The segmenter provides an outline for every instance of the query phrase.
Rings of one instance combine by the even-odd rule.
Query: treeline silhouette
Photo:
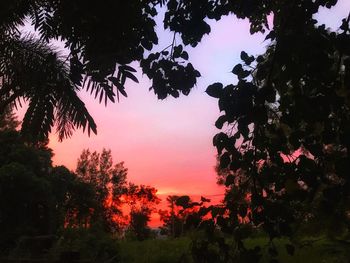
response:
[[[197,227],[208,212],[203,205],[211,200],[202,197],[200,202],[193,202],[189,196],[168,196],[169,210],[158,210],[157,206],[161,200],[156,194],[157,190],[151,186],[135,184],[127,180],[127,169],[123,162],[113,163],[111,150],[103,149],[101,153],[87,149],[82,150],[74,172],[63,166],[52,166],[53,151],[48,147],[48,140],[33,144],[26,142],[16,129],[18,121],[10,108],[0,118],[0,225],[0,252],[2,257],[26,258],[55,257],[70,257],[74,258],[81,253],[85,257],[98,257],[107,258],[118,254],[113,244],[115,239],[143,240],[160,235],[172,237],[178,237]],[[157,233],[148,226],[152,213],[160,213],[161,220],[164,224]]]
[[[114,164],[112,158],[110,150],[103,149],[101,153],[83,150],[78,160],[75,172],[70,171],[65,166],[52,166],[52,150],[47,147],[48,140],[33,144],[25,142],[19,132],[14,129],[18,123],[11,110],[7,110],[0,118],[0,239],[1,256],[5,256],[27,243],[36,242],[28,237],[37,237],[37,242],[57,242],[60,238],[64,238],[64,243],[69,246],[69,242],[75,242],[83,232],[96,231],[114,236],[121,235],[127,231],[131,232],[139,241],[150,237],[151,231],[147,224],[150,220],[150,215],[155,209],[160,200],[156,195],[156,188],[149,186],[137,185],[127,181],[127,170],[122,162]],[[26,251],[35,255],[43,253],[38,246],[39,251]],[[47,244],[42,247],[43,250],[47,249]],[[73,232],[77,232],[74,238]],[[26,249],[31,250],[30,246]]]

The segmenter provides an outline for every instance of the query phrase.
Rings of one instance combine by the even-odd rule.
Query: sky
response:
[[[151,185],[158,189],[158,194],[164,198],[170,194],[199,196],[203,195],[217,201],[223,198],[224,189],[216,184],[216,174],[214,168],[216,161],[216,150],[212,144],[212,137],[220,131],[213,125],[220,115],[217,104],[217,100],[210,97],[205,93],[206,87],[215,82],[221,82],[225,85],[236,82],[234,75],[230,72],[235,64],[240,62],[240,51],[245,50],[248,54],[255,55],[262,54],[269,43],[263,41],[265,36],[261,34],[249,35],[249,21],[237,19],[233,16],[226,16],[218,22],[214,21],[210,22],[211,28],[211,34],[204,37],[199,45],[195,48],[186,48],[190,56],[190,60],[194,67],[200,71],[202,76],[187,98],[183,95],[176,99],[170,97],[162,101],[158,100],[154,94],[147,89],[151,86],[150,80],[143,76],[140,69],[136,74],[141,83],[126,82],[128,98],[122,97],[119,103],[109,103],[106,107],[84,91],[79,94],[97,123],[98,134],[89,136],[80,130],[76,131],[72,137],[59,143],[55,134],[51,134],[49,146],[53,149],[55,155],[53,159],[55,165],[64,165],[74,171],[79,156],[83,149],[95,150],[101,152],[102,148],[111,149],[114,163],[124,161],[128,171],[128,180],[138,184]],[[350,0],[342,0],[330,11],[325,9],[321,10],[317,17],[329,27],[336,28],[340,25],[341,18],[347,16],[350,9]],[[161,40],[156,50],[160,50],[172,43],[172,34],[163,30],[161,24],[157,28]],[[158,220],[153,220],[153,225],[159,224]]]
[[[226,17],[219,22],[212,24],[212,32],[210,36],[205,36],[202,41],[195,49],[189,47],[190,59],[195,68],[201,72],[202,76],[189,95],[178,98],[168,98],[162,101],[157,99],[153,92],[148,90],[152,82],[142,75],[140,69],[136,75],[141,83],[137,84],[130,81],[126,84],[127,88],[128,98],[122,97],[119,103],[104,105],[97,102],[93,97],[83,91],[80,95],[97,124],[98,130],[98,135],[88,135],[78,131],[69,139],[59,143],[55,134],[50,135],[50,147],[55,151],[54,163],[64,165],[71,169],[75,168],[78,156],[85,147],[91,150],[101,151],[103,147],[111,150],[115,162],[124,161],[126,166],[129,170],[128,177],[130,181],[155,186],[160,194],[175,194],[210,195],[223,193],[223,189],[217,186],[214,168],[216,161],[216,151],[212,144],[212,138],[218,131],[214,125],[219,113],[216,100],[208,96],[205,92],[207,86],[218,81],[228,84],[235,81],[234,75],[230,72],[235,64],[239,62],[240,51],[244,50],[252,54],[261,54],[265,48],[264,35],[249,36],[249,23],[242,20],[238,21],[232,17]],[[162,31],[158,49],[161,50],[172,42],[172,35]]]

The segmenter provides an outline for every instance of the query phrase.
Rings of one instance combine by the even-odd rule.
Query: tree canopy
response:
[[[170,96],[188,95],[200,74],[189,61],[189,54],[183,49],[187,46],[195,47],[210,30],[208,19],[218,20],[223,16],[231,14],[250,20],[250,33],[268,32],[266,39],[269,44],[265,53],[257,56],[241,51],[242,63],[235,65],[232,70],[238,81],[226,86],[219,82],[211,84],[206,90],[207,94],[218,99],[218,106],[222,114],[215,123],[217,129],[225,129],[213,138],[213,144],[217,149],[221,167],[224,171],[221,180],[227,187],[224,208],[213,210],[215,220],[203,224],[212,235],[199,247],[198,254],[207,255],[210,241],[216,241],[222,254],[214,260],[227,262],[238,259],[255,262],[261,257],[259,248],[246,249],[242,241],[250,232],[241,226],[242,218],[247,218],[249,225],[262,226],[272,240],[276,237],[286,236],[291,238],[305,222],[322,222],[321,229],[331,229],[335,224],[345,231],[349,231],[350,182],[348,176],[349,167],[350,127],[349,89],[350,85],[350,14],[342,20],[338,30],[334,31],[318,24],[315,16],[321,7],[332,8],[338,0],[294,0],[290,1],[272,0],[206,0],[185,1],[181,0],[116,1],[110,0],[99,2],[78,0],[72,1],[54,0],[10,1],[1,1],[0,39],[1,109],[23,97],[29,101],[29,107],[22,128],[36,134],[46,135],[56,122],[62,138],[69,136],[74,128],[80,127],[96,133],[95,123],[75,93],[83,88],[101,102],[114,102],[120,95],[127,96],[126,85],[128,80],[138,82],[130,63],[137,61],[146,75],[152,80],[151,88],[160,100]],[[168,47],[157,48],[158,37],[155,31],[155,19],[161,7],[165,9],[163,26],[182,38],[182,45],[172,41]],[[215,225],[234,236],[238,253],[230,254],[227,247],[220,238],[214,239]],[[40,40],[22,38],[16,31],[17,26],[24,23],[25,19],[29,20],[39,32]],[[52,39],[62,39],[69,51],[68,57],[63,60],[46,44]],[[272,245],[269,251],[273,258],[277,255]],[[293,254],[292,245],[288,244],[287,252]],[[273,22],[271,28],[268,22],[268,16],[272,16]],[[32,65],[40,60],[38,70]]]
[[[195,47],[201,40],[204,35],[210,33],[209,19],[219,20],[222,16],[233,14],[240,18],[247,18],[251,25],[251,33],[270,31],[269,37],[281,46],[278,53],[282,54],[283,50],[287,50],[292,43],[303,37],[302,31],[315,25],[314,15],[322,5],[330,8],[336,4],[335,0],[302,1],[298,0],[286,3],[274,0],[253,2],[240,0],[234,2],[225,0],[215,1],[189,1],[171,0],[119,1],[107,0],[103,4],[79,0],[71,1],[53,0],[35,0],[29,1],[18,0],[1,2],[2,17],[0,23],[0,29],[2,33],[0,51],[2,75],[1,96],[6,98],[2,106],[14,102],[19,98],[28,99],[30,106],[23,123],[23,129],[35,134],[34,138],[47,135],[55,123],[61,139],[70,136],[75,128],[83,128],[96,133],[96,125],[84,106],[83,102],[75,95],[78,90],[84,89],[92,94],[101,102],[115,101],[120,95],[127,96],[125,85],[128,79],[138,82],[134,74],[135,69],[130,66],[131,62],[138,61],[143,71],[152,81],[151,88],[160,100],[170,95],[178,98],[181,92],[187,96],[201,74],[187,61],[190,57],[183,47],[189,45]],[[167,47],[157,47],[158,39],[155,29],[156,24],[155,19],[161,8],[165,10],[163,24],[165,29],[181,36],[183,44],[177,45],[174,41]],[[16,30],[18,25],[22,25],[28,20],[35,28],[41,40],[21,37]],[[54,39],[63,40],[70,54],[63,60],[57,51],[51,49],[46,43]],[[267,19],[269,15],[273,16],[273,28],[269,28]],[[249,73],[236,68],[243,75]],[[26,70],[20,67],[26,64]]]
[[[111,151],[103,149],[101,153],[84,150],[78,161],[76,173],[69,171],[65,166],[52,166],[52,152],[45,144],[33,145],[26,143],[18,131],[9,129],[0,129],[0,247],[1,258],[14,252],[15,257],[27,256],[27,251],[32,257],[45,256],[49,250],[54,251],[55,247],[64,250],[70,249],[79,250],[92,245],[91,251],[84,251],[82,257],[97,254],[91,258],[115,256],[116,250],[114,246],[112,236],[121,235],[127,229],[140,240],[149,238],[151,231],[148,225],[151,213],[155,211],[155,206],[160,201],[156,194],[157,190],[154,187],[127,183],[127,170],[121,162],[114,165],[111,156]],[[96,244],[102,242],[101,246]]]

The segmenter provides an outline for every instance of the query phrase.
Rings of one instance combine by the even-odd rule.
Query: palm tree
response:
[[[18,34],[14,34],[10,35],[5,33],[0,41],[0,96],[1,100],[0,107],[0,112],[2,112],[10,105],[21,105],[21,98],[28,102],[29,107],[24,117],[22,125],[22,132],[29,140],[34,141],[41,140],[47,137],[53,126],[56,126],[58,134],[60,140],[71,135],[75,128],[80,128],[87,129],[88,133],[92,131],[96,134],[96,124],[77,94],[79,86],[74,83],[71,78],[69,65],[54,48],[42,40],[38,40],[34,36],[30,35],[22,37]]]
[[[22,132],[29,141],[38,141],[46,138],[53,127],[57,130],[59,139],[70,137],[76,128],[81,128],[89,134],[92,132],[97,133],[96,124],[77,94],[78,90],[85,89],[98,98],[100,102],[104,99],[105,104],[109,101],[115,102],[115,95],[119,100],[119,93],[127,97],[124,86],[126,79],[131,79],[137,82],[136,77],[131,73],[136,71],[126,64],[130,63],[132,59],[119,64],[110,53],[92,52],[92,59],[84,56],[86,50],[73,31],[69,33],[73,36],[65,38],[70,54],[65,58],[49,44],[49,40],[59,38],[62,32],[58,33],[57,29],[61,22],[68,19],[66,13],[58,15],[57,21],[53,22],[53,14],[56,7],[65,4],[59,0],[55,2],[44,0],[5,0],[0,2],[0,114],[4,112],[6,107],[21,105],[21,99],[25,100],[29,106],[22,123]],[[39,33],[40,39],[30,35],[23,37],[18,30],[19,26],[23,25],[28,18]],[[117,70],[118,74],[114,77]]]
[[[63,57],[46,41],[35,38],[33,35],[21,36],[18,30],[18,26],[23,25],[26,17],[32,15],[37,5],[44,1],[38,0],[28,1],[8,0],[0,3],[1,14],[0,17],[0,115],[10,107],[21,105],[21,99],[28,103],[28,109],[24,117],[22,125],[22,133],[28,140],[33,142],[43,140],[47,137],[53,126],[55,126],[60,140],[71,135],[75,128],[80,128],[87,129],[88,133],[92,131],[96,134],[96,124],[77,94],[80,86],[72,80],[71,67]]]
[[[61,0],[0,0],[0,100],[4,100],[0,106],[0,114],[6,105],[18,103],[20,97],[29,101],[29,108],[23,122],[22,130],[32,140],[47,136],[52,127],[56,125],[60,139],[70,136],[75,128],[83,128],[96,133],[96,126],[81,100],[77,96],[76,92],[81,89],[88,91],[102,102],[119,100],[119,95],[127,96],[124,86],[127,80],[139,82],[134,74],[136,70],[129,65],[133,62],[139,62],[143,72],[152,80],[151,90],[162,100],[169,96],[178,97],[180,93],[188,95],[200,74],[190,63],[186,63],[188,55],[181,45],[175,49],[175,41],[162,52],[152,52],[153,47],[158,44],[155,18],[158,9],[167,3],[163,0],[136,0],[124,1],[106,0],[102,2],[78,0],[71,1]],[[32,36],[22,37],[16,31],[19,25],[23,25],[26,18],[34,26],[41,40],[36,39]],[[57,52],[47,44],[53,39],[62,39],[70,53],[66,59],[61,58]]]

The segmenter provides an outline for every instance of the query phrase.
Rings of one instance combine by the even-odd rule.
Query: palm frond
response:
[[[39,1],[35,0],[30,1],[28,0],[21,1],[15,0],[0,0],[0,31],[2,35],[6,32],[10,32],[13,33],[18,31],[18,26],[23,25],[26,17],[37,3],[35,3]]]
[[[22,131],[24,134],[28,135],[31,140],[41,139],[47,137],[53,126],[57,123],[56,128],[60,140],[72,135],[72,131],[77,128],[87,129],[88,133],[92,131],[96,133],[96,124],[77,94],[79,87],[72,82],[70,78],[69,66],[56,50],[45,42],[28,35],[22,38],[18,37],[10,37],[0,40],[0,95],[5,103],[2,105],[13,103],[18,99],[23,98],[28,101],[29,107],[23,120]]]

